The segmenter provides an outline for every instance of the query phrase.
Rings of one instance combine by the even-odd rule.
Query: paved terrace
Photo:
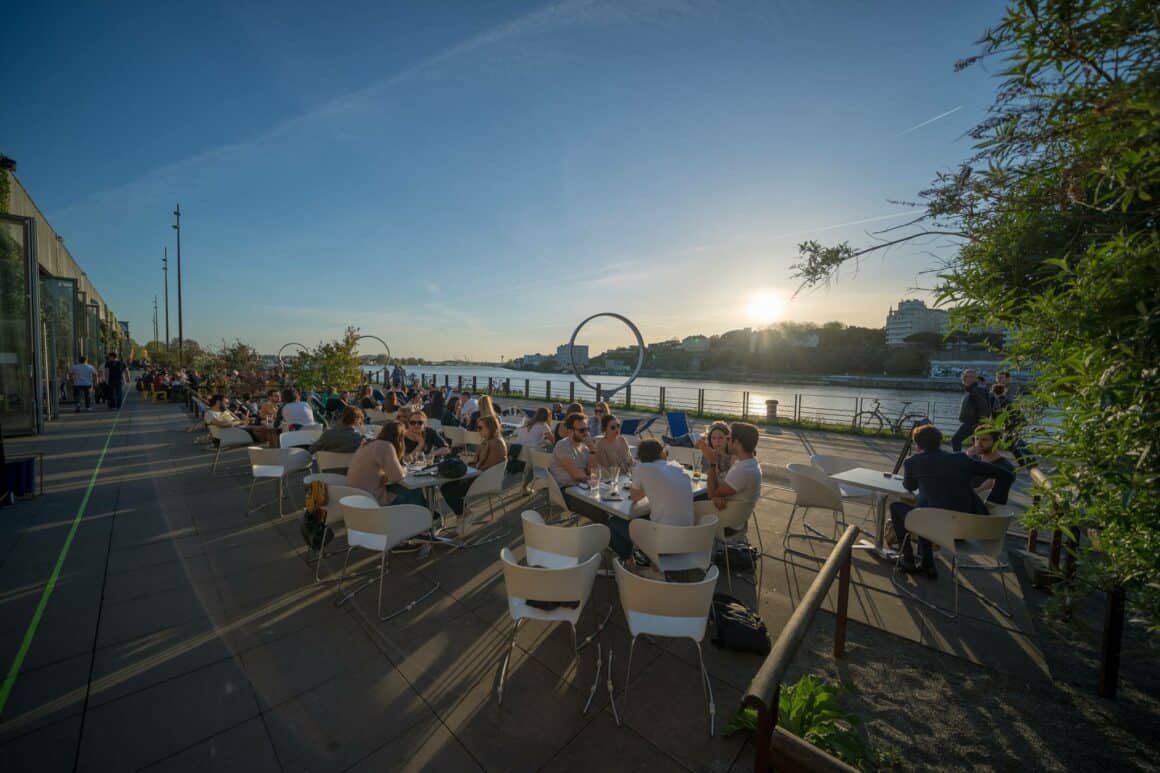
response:
[[[394,556],[386,583],[385,608],[404,605],[436,577],[443,588],[413,612],[382,624],[375,616],[373,590],[336,609],[333,583],[316,584],[297,528],[301,511],[278,520],[275,507],[245,515],[249,468],[243,451],[227,452],[216,475],[210,472],[211,453],[186,432],[190,416],[175,406],[150,404],[131,394],[121,413],[67,414],[41,437],[9,441],[9,453],[45,452],[47,494],[0,513],[0,664],[12,664],[34,618],[39,622],[0,720],[0,770],[420,770],[747,770],[753,757],[741,735],[721,736],[761,658],[704,647],[719,711],[717,736],[708,738],[694,649],[685,641],[638,644],[624,726],[615,726],[603,688],[586,717],[580,713],[596,663],[590,647],[574,665],[566,630],[529,623],[522,628],[503,707],[495,703],[494,688],[510,627],[498,557],[503,540],[481,548]],[[953,622],[901,599],[891,587],[887,567],[859,552],[853,579],[849,654],[843,664],[869,668],[911,657],[936,661],[935,670],[953,672],[962,662],[979,663],[1019,685],[1048,685],[1052,677],[1016,577],[1010,576],[1017,615],[1009,621],[964,593],[962,618]],[[900,450],[897,441],[805,432],[763,435],[760,455],[768,486],[756,514],[765,544],[760,610],[775,637],[815,573],[817,562],[783,555],[780,542],[792,501],[779,468],[816,452],[854,457],[888,469]],[[617,690],[624,690],[629,637],[618,609],[602,640],[615,651]],[[506,543],[522,556],[517,514],[529,503],[512,481],[505,498]],[[590,632],[616,596],[614,580],[600,578],[579,630]],[[802,660],[824,663],[833,617],[822,614]],[[37,619],[37,604],[81,508],[80,518],[49,602]],[[944,567],[936,598],[949,604],[949,567]],[[735,580],[736,594],[754,604],[754,586]],[[935,762],[938,754],[916,739],[910,750]],[[1019,744],[1000,743],[1005,760],[1019,760]],[[1001,736],[1008,731],[988,721],[975,730]]]

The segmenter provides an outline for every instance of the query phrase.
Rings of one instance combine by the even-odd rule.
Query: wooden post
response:
[[[665,407],[665,400],[666,388],[662,385],[659,389],[659,411],[664,413]]]
[[[771,747],[777,709],[779,688],[775,688],[773,695],[773,706],[772,711],[763,706],[758,711],[758,722],[754,737],[755,749],[754,770],[763,773],[768,773],[771,767]]]
[[[511,382],[510,378],[505,378],[504,385],[504,395],[510,397],[511,391]]]
[[[473,395],[478,393],[478,377],[473,375],[472,378],[472,391]]]
[[[600,403],[603,399],[603,390],[602,383],[598,382],[595,391],[596,394],[595,401]]]
[[[625,386],[624,395],[624,404],[626,409],[631,407],[632,403],[631,398],[631,385]]]
[[[704,413],[704,389],[699,387],[698,392],[698,396],[697,415],[701,417]]]
[[[1121,585],[1113,585],[1106,595],[1105,610],[1098,679],[1098,694],[1105,698],[1115,698],[1118,684],[1118,674],[1120,663],[1125,613],[1125,592]]]
[[[1052,535],[1049,558],[1049,566],[1053,572],[1058,573],[1060,566],[1060,562],[1062,543],[1062,533],[1060,529],[1054,529]]]
[[[575,381],[569,381],[569,402],[575,402]]]
[[[549,402],[551,399],[551,381],[547,379],[546,383],[546,398]]]
[[[846,556],[839,573],[839,590],[836,614],[836,621],[833,654],[835,658],[843,658],[846,635],[849,589],[851,573],[852,550]]]
[[[450,376],[445,374],[444,379],[444,386],[450,386]]]
[[[748,418],[749,401],[750,393],[746,390],[743,394],[742,416],[743,420]]]
[[[458,378],[458,383],[457,390],[458,392],[462,392],[463,388],[463,377],[464,376],[460,375],[456,378]]]
[[[530,385],[530,379],[525,379],[524,394],[524,398],[531,398]]]

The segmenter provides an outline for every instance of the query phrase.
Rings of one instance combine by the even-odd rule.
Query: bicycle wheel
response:
[[[853,429],[860,429],[867,431],[880,432],[883,427],[883,420],[879,413],[875,411],[863,411],[855,414],[852,424]]]
[[[906,414],[894,428],[895,435],[909,435],[917,424],[922,423],[930,423],[929,417],[923,414]]]

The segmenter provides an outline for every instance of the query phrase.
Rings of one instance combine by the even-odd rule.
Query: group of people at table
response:
[[[348,484],[371,493],[382,504],[424,504],[423,491],[402,486],[407,464],[432,462],[455,451],[444,436],[428,423],[429,412],[439,416],[441,427],[462,426],[480,435],[472,466],[481,471],[501,463],[517,474],[524,468],[522,449],[552,451],[550,473],[576,514],[607,523],[612,533],[611,547],[624,561],[634,560],[628,523],[576,496],[574,487],[587,488],[591,474],[600,469],[630,476],[629,498],[635,503],[647,497],[650,519],[673,526],[694,525],[694,499],[711,499],[719,510],[738,500],[753,505],[761,494],[762,472],[755,456],[759,433],[753,424],[714,422],[697,442],[707,486],[697,494],[684,466],[669,460],[666,448],[656,439],[641,440],[634,457],[626,438],[620,434],[620,421],[605,402],[597,402],[590,417],[580,403],[571,403],[557,422],[547,407],[538,408],[505,440],[499,410],[489,395],[472,396],[470,392],[448,396],[434,389],[425,402],[409,399],[401,405],[394,392],[388,392],[381,407],[368,386],[359,392],[359,404],[345,404],[334,423],[308,447],[311,452],[353,453],[346,471]],[[293,388],[271,392],[264,404],[234,406],[228,396],[213,394],[203,420],[207,425],[248,429],[269,425],[291,430],[322,425],[309,403]],[[456,515],[462,517],[469,480],[454,480],[440,486],[444,500]],[[366,435],[367,410],[380,410],[384,421],[372,438]]]
[[[580,402],[569,404],[557,422],[558,412],[541,406],[505,439],[499,409],[489,395],[451,394],[436,388],[426,395],[414,389],[403,397],[389,390],[380,402],[369,385],[353,400],[346,391],[335,396],[341,405],[327,404],[339,417],[308,449],[353,454],[346,473],[349,484],[369,492],[382,504],[425,504],[423,491],[402,486],[408,462],[427,463],[456,451],[428,420],[436,415],[442,427],[461,426],[480,434],[473,464],[480,472],[500,463],[516,474],[523,469],[521,450],[552,451],[550,473],[575,513],[607,524],[612,534],[611,547],[625,562],[634,560],[627,519],[613,517],[577,493],[587,488],[595,470],[630,476],[629,497],[635,503],[648,497],[650,519],[673,526],[694,525],[694,499],[710,499],[720,511],[736,501],[754,505],[761,494],[762,472],[755,456],[760,432],[753,424],[713,422],[694,444],[701,455],[700,470],[706,477],[706,489],[697,492],[683,466],[668,459],[668,449],[655,439],[642,439],[634,453],[620,430],[620,421],[605,402],[595,403],[591,417]],[[1015,477],[1014,466],[998,452],[999,431],[976,427],[973,444],[965,454],[942,451],[942,433],[932,425],[916,426],[911,436],[918,451],[903,462],[903,487],[916,493],[916,506],[986,514],[988,504],[1005,504]],[[207,425],[253,429],[264,424],[291,430],[322,425],[316,411],[295,388],[271,391],[265,403],[232,406],[229,397],[214,395],[204,418]],[[890,507],[892,524],[902,549],[902,567],[909,572],[935,576],[931,544],[919,539],[917,557],[906,535],[906,515],[915,505],[895,501]],[[456,480],[441,485],[441,495],[455,514],[462,517],[470,480]],[[382,427],[370,438],[365,429],[368,410],[381,411]]]

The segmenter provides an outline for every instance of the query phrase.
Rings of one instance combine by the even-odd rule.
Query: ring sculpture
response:
[[[391,352],[389,347],[384,340],[375,335],[365,334],[360,334],[353,339],[356,343],[363,339],[372,339],[382,344],[386,351],[387,360],[389,364],[391,357]]]
[[[582,321],[575,329],[569,342],[569,353],[572,369],[579,381],[593,391],[597,391],[597,387],[589,382],[580,372],[575,359],[575,341],[581,329],[589,322],[600,317],[611,317],[624,323],[635,336],[638,348],[638,354],[636,366],[631,376],[623,383],[611,389],[601,389],[604,395],[610,396],[627,387],[636,380],[644,363],[645,353],[645,347],[642,335],[634,323],[628,318],[620,314],[609,312],[602,312],[590,316]]]
[[[284,371],[285,367],[282,357],[282,353],[287,347],[294,346],[300,347],[304,352],[308,351],[306,346],[298,342],[289,342],[280,347],[276,355],[276,357],[280,366]]]

